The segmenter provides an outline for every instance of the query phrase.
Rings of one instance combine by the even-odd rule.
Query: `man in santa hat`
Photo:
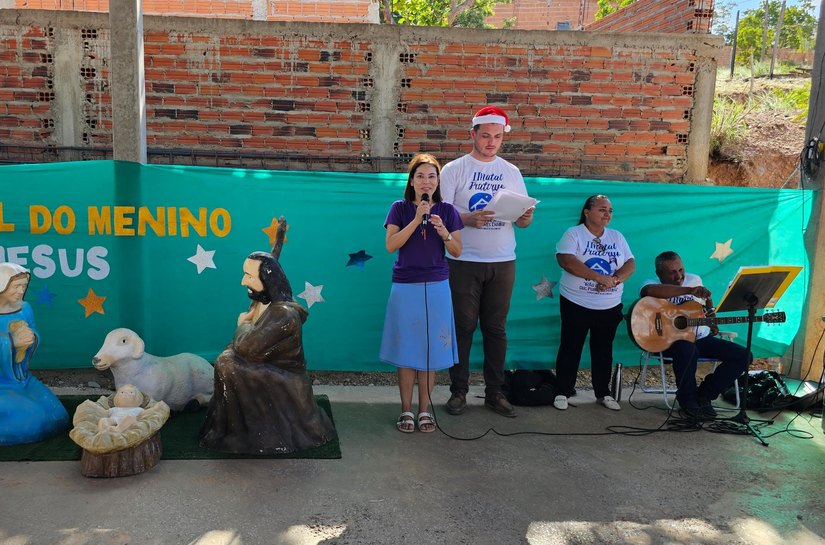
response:
[[[455,415],[462,414],[466,408],[466,397],[469,387],[469,356],[474,332],[479,322],[482,331],[484,355],[485,405],[501,415],[515,417],[515,411],[502,392],[507,341],[505,327],[515,276],[515,242],[514,226],[527,227],[533,220],[532,207],[514,222],[494,220],[494,212],[484,209],[501,188],[527,196],[525,184],[519,169],[497,155],[506,132],[511,130],[506,113],[500,107],[486,106],[474,115],[470,132],[473,148],[471,152],[445,165],[441,173],[441,192],[443,200],[454,205],[459,212],[465,227],[462,232],[463,250],[459,258],[449,256],[450,282],[454,309],[459,362],[450,369],[452,395],[446,406],[448,413]]]

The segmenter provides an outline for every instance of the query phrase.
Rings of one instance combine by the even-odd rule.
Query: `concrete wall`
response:
[[[500,29],[506,19],[515,19],[513,28],[521,30],[560,30],[559,25],[566,26],[571,30],[580,30],[587,24],[595,21],[595,14],[598,9],[597,0],[512,0],[510,4],[499,4],[494,7],[494,15],[486,19],[486,23]]]
[[[487,103],[505,107],[513,126],[502,153],[529,174],[673,182],[704,180],[707,168],[707,144],[720,38],[694,35],[479,30],[151,17],[144,19],[149,162],[176,162],[273,168],[317,168],[327,170],[399,170],[415,152],[428,151],[447,161],[468,150],[468,126],[474,110]],[[64,153],[63,147],[111,147],[111,94],[108,16],[94,13],[0,10],[0,160],[36,162],[79,158]],[[107,158],[85,150],[82,157]]]
[[[379,0],[144,0],[142,8],[145,15],[203,16],[223,18],[263,20],[350,23],[379,23]],[[33,9],[105,12],[109,12],[109,0],[0,0],[8,3],[7,7],[0,3],[0,8]]]
[[[713,0],[639,0],[616,12],[593,23],[586,25],[585,29],[589,31],[645,32],[688,33],[709,33],[713,14]]]

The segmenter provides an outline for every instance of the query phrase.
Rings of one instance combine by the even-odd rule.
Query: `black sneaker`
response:
[[[490,396],[485,397],[485,405],[500,415],[508,417],[516,417],[515,410],[503,394],[499,392]]]
[[[695,422],[713,421],[716,416],[711,416],[700,407],[680,407],[678,413],[681,418]]]
[[[450,398],[446,404],[446,409],[449,414],[454,415],[460,415],[465,411],[466,407],[466,394],[462,393],[453,393]]]
[[[718,415],[718,414],[712,405],[710,400],[706,398],[700,396],[698,400],[700,415],[701,416],[711,420],[715,419]]]

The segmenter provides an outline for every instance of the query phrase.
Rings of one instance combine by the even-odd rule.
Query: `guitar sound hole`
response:
[[[674,323],[675,328],[682,330],[686,328],[687,326],[687,320],[685,316],[679,316],[674,319],[673,325]]]

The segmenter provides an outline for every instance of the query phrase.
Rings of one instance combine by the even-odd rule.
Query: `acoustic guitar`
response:
[[[632,306],[627,316],[628,332],[631,339],[641,349],[651,352],[660,352],[669,348],[674,341],[681,340],[696,341],[696,327],[749,322],[747,316],[729,317],[705,317],[702,305],[693,301],[686,302],[680,305],[675,305],[665,299],[647,296],[639,299]],[[785,312],[773,312],[754,317],[754,322],[779,323],[786,321]]]

